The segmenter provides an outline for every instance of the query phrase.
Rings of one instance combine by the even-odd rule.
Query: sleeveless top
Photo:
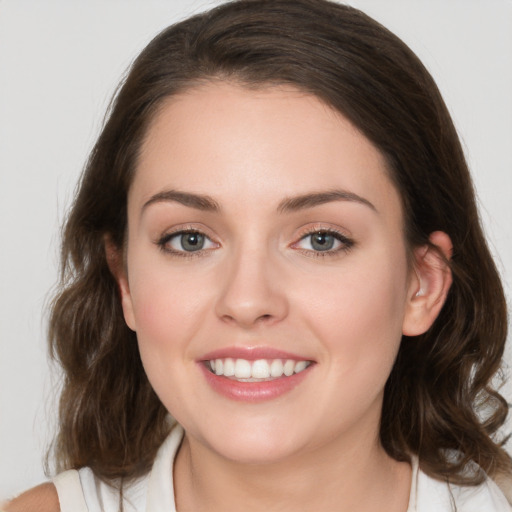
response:
[[[488,478],[481,485],[469,487],[452,485],[434,480],[419,469],[417,457],[412,459],[412,477],[410,498],[407,512],[511,512],[512,508],[494,481]],[[148,474],[123,487],[123,512],[176,512],[173,485],[173,462],[183,436],[183,429],[176,425],[159,449],[152,468]],[[58,475],[52,480],[56,487],[62,512],[120,512],[119,496],[119,490],[108,485],[97,478],[89,468],[83,468],[79,470],[69,470]]]

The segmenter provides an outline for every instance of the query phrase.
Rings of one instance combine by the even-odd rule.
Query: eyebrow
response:
[[[306,194],[285,199],[278,205],[278,212],[282,213],[298,211],[336,201],[344,201],[355,202],[366,206],[378,214],[378,211],[374,205],[368,200],[352,192],[338,189],[323,192],[311,193]]]
[[[190,193],[173,190],[166,190],[153,195],[149,200],[145,202],[142,208],[142,213],[149,205],[161,202],[176,202],[188,207],[194,208],[202,211],[215,212],[220,212],[221,209],[218,203],[212,198],[210,196]]]
[[[368,200],[352,192],[344,190],[331,190],[329,191],[312,193],[286,198],[279,204],[277,209],[278,213],[288,213],[310,208],[331,202],[338,201],[342,201],[355,202],[367,206],[373,211],[378,212],[375,206]],[[142,213],[149,206],[156,203],[165,202],[176,202],[188,207],[194,208],[203,211],[217,213],[221,211],[221,207],[214,199],[207,195],[184,192],[173,190],[166,190],[155,194],[143,204]]]

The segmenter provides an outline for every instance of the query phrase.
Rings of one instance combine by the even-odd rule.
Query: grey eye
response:
[[[333,248],[336,240],[334,236],[326,232],[318,232],[310,235],[311,247],[315,250],[320,251],[324,251],[329,250]]]
[[[183,233],[177,236],[179,240],[179,244],[181,249],[185,251],[190,252],[197,251],[203,249],[205,242],[205,235],[199,233],[191,232],[189,233]]]
[[[341,234],[330,230],[318,230],[304,235],[294,247],[319,254],[320,253],[333,254],[345,249],[348,250],[353,246],[354,242]]]
[[[218,244],[214,242],[206,235],[198,231],[194,231],[179,231],[165,235],[158,241],[158,244],[162,250],[176,255],[180,254],[184,256],[191,253],[215,249],[218,248]]]

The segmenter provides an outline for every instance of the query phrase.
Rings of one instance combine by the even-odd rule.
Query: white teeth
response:
[[[269,363],[265,360],[257,360],[253,362],[251,375],[253,378],[264,379],[270,377],[270,367]]]
[[[237,359],[235,365],[235,377],[240,378],[250,378],[251,376],[251,363],[247,360],[241,359]]]
[[[234,376],[235,374],[235,362],[232,358],[228,358],[224,361],[223,372],[224,376]]]
[[[290,376],[293,375],[295,366],[295,361],[291,360],[287,360],[284,365],[284,373],[286,376]]]
[[[268,360],[263,359],[252,361],[241,359],[226,358],[226,359],[209,360],[210,370],[218,376],[233,377],[240,380],[258,381],[256,380],[269,380],[273,378],[288,377],[294,374],[302,372],[310,365],[310,361],[302,360],[303,361],[288,360],[284,361],[280,359]]]
[[[300,361],[296,363],[294,369],[294,373],[299,373],[304,370],[307,366],[307,362],[305,361]]]
[[[283,364],[281,360],[277,359],[273,360],[270,366],[270,373],[271,377],[281,377],[283,374]]]

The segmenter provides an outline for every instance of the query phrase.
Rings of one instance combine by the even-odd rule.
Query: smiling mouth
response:
[[[219,358],[205,361],[205,365],[211,373],[241,382],[259,382],[270,381],[300,373],[311,365],[312,361],[303,360],[281,359],[260,359],[252,361],[247,359]]]

